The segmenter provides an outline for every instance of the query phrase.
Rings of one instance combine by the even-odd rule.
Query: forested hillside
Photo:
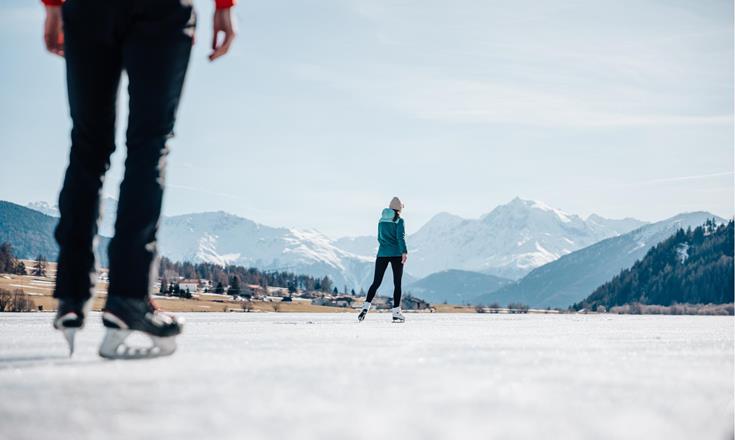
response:
[[[708,221],[705,225],[694,229],[680,230],[671,237],[651,249],[643,258],[611,280],[598,288],[585,300],[574,305],[575,309],[595,309],[599,306],[608,307],[632,303],[667,305],[678,303],[703,304],[733,303],[733,220],[725,224],[718,225],[713,221]]]

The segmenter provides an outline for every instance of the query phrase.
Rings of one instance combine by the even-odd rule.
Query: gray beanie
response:
[[[401,211],[404,207],[404,205],[398,197],[393,197],[388,207],[397,211]]]

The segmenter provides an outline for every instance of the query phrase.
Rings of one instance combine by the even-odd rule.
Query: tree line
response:
[[[176,289],[175,285],[179,278],[192,279],[204,279],[212,281],[214,293],[227,293],[233,295],[239,295],[245,292],[243,285],[257,285],[265,289],[269,286],[286,288],[292,293],[298,290],[331,292],[334,287],[332,280],[328,276],[320,277],[315,277],[307,275],[301,275],[286,271],[268,271],[236,265],[221,266],[211,263],[174,262],[165,257],[160,257],[159,276],[163,290]]]

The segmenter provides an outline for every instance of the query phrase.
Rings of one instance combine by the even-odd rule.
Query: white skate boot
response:
[[[371,302],[365,302],[358,316],[358,321],[361,322],[363,321],[371,306]]]
[[[110,359],[138,359],[151,358],[172,355],[176,349],[176,336],[180,334],[183,328],[183,320],[159,311],[149,298],[136,299],[113,296],[108,298],[106,307],[103,312],[103,323],[107,331],[99,350],[100,356]],[[134,331],[147,336],[152,343],[148,346],[137,346],[129,344],[126,340]]]
[[[393,323],[403,323],[405,322],[405,318],[401,311],[400,307],[396,307],[391,309],[392,311],[392,317]]]

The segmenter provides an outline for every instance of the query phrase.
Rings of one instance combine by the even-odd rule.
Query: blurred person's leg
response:
[[[59,198],[60,220],[54,233],[59,245],[58,264],[54,296],[71,308],[79,307],[93,295],[96,281],[96,270],[94,249],[100,211],[99,200],[104,176],[110,165],[110,156],[114,150],[116,104],[122,66],[122,49],[117,39],[120,12],[118,2],[96,1],[74,1],[64,5],[63,10],[65,41],[64,45],[70,115],[72,120],[71,147],[68,166]]]
[[[133,298],[146,298],[149,294],[152,281],[156,277],[157,235],[164,185],[165,160],[168,150],[165,142],[173,136],[175,119],[193,42],[194,13],[191,5],[179,0],[141,0],[129,2],[133,7],[122,50],[123,65],[129,78],[130,111],[127,132],[127,155],[124,178],[121,184],[114,238],[109,246],[110,268],[109,295]]]

